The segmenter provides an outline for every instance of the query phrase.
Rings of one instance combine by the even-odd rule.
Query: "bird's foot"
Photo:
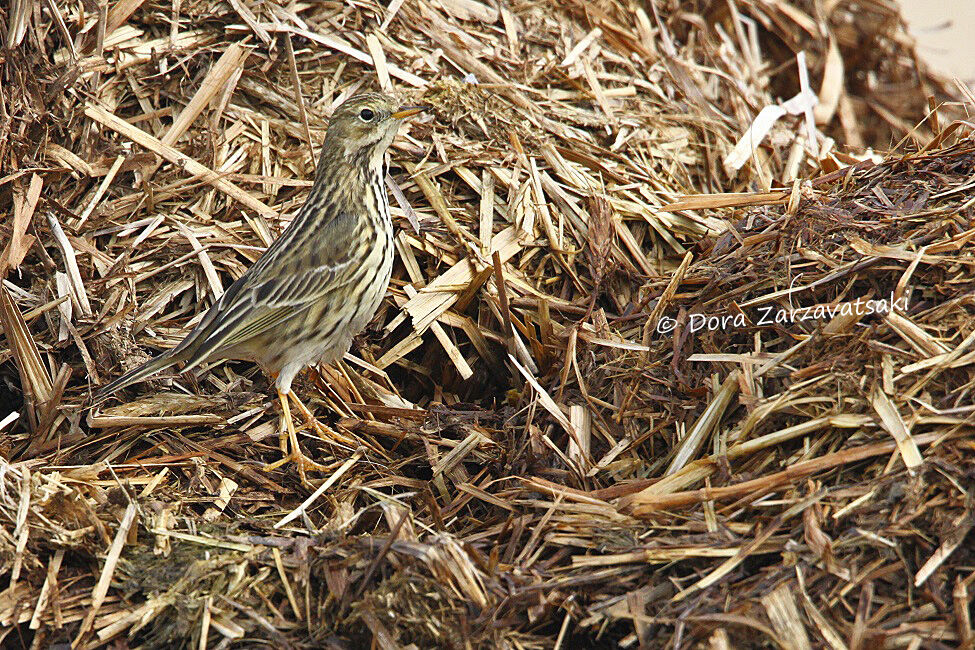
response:
[[[297,466],[300,477],[303,484],[309,485],[306,475],[306,470],[325,472],[330,471],[327,467],[321,465],[304,455],[299,445],[296,431],[288,403],[288,395],[279,391],[278,395],[282,411],[284,426],[281,431],[280,444],[284,457],[279,460],[264,466],[264,471],[272,471],[292,462]],[[308,412],[293,393],[290,393],[306,414]],[[287,452],[290,445],[290,453]]]
[[[303,453],[300,448],[293,451],[286,456],[272,463],[266,464],[262,469],[269,472],[280,468],[290,463],[296,464],[302,483],[309,486],[305,471],[329,472],[333,470],[314,461]]]
[[[343,445],[355,448],[360,444],[356,441],[341,435],[330,427],[319,421],[303,403],[294,392],[290,392],[290,396],[297,410],[304,420],[305,424],[319,436],[322,440],[330,440]]]

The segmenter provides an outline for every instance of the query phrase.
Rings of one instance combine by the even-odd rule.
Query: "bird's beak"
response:
[[[397,119],[404,119],[415,115],[419,113],[430,109],[432,107],[425,105],[417,105],[415,106],[406,106],[400,107],[398,111],[392,113],[391,117]]]

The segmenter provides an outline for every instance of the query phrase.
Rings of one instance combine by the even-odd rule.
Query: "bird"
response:
[[[175,346],[98,389],[92,397],[95,405],[117,391],[182,362],[184,373],[208,361],[235,359],[257,362],[273,379],[282,411],[281,448],[286,456],[273,467],[294,460],[304,481],[306,468],[322,469],[300,450],[288,402],[289,394],[308,419],[311,415],[291,389],[293,378],[306,366],[338,360],[349,350],[352,340],[372,320],[387,290],[393,266],[393,229],[384,182],[387,171],[386,153],[403,120],[430,108],[426,106],[399,106],[390,96],[380,93],[363,93],[348,98],[334,110],[327,129],[309,195],[288,226],[248,270],[217,299],[196,326]]]

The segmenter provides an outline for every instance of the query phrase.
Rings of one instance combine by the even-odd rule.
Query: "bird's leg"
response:
[[[278,397],[282,407],[282,417],[284,422],[284,426],[279,426],[279,446],[283,456],[288,457],[289,441],[289,437],[292,441],[296,441],[296,434],[287,401],[286,397],[282,399],[282,393],[278,391]]]
[[[300,448],[288,401],[288,394],[278,390],[277,394],[279,399],[286,430],[281,432],[281,440],[282,452],[288,455],[280,460],[265,466],[265,470],[270,471],[279,467],[290,461],[296,463],[302,483],[308,483],[305,474],[306,469],[318,471],[327,471],[328,469],[304,455]],[[287,453],[288,440],[290,442],[291,450],[290,454]]]
[[[340,435],[325,424],[321,423],[317,419],[303,403],[293,390],[290,395],[297,409],[304,419],[306,424],[313,430],[323,439],[331,439],[342,444],[347,445],[357,446],[356,442]]]
[[[289,436],[296,441],[296,433],[293,433],[293,422],[290,416],[290,412],[286,399],[282,399],[282,394],[280,390],[277,390],[277,394],[282,406],[282,414],[286,422],[286,428],[279,428],[279,444],[282,454],[286,459],[288,455],[288,440]],[[279,375],[277,371],[267,371],[272,380],[276,381]],[[281,466],[278,464],[274,464],[269,470]]]
[[[317,429],[320,424],[314,416],[295,393],[291,391],[290,396],[293,401],[296,408],[308,426]]]
[[[285,421],[287,430],[287,434],[291,447],[291,454],[284,459],[288,460],[297,457],[304,458],[303,454],[301,453],[294,424],[289,407],[288,395],[278,390],[277,394],[281,405],[283,417]],[[299,474],[303,483],[306,482],[305,469],[302,463],[298,461],[298,466]]]

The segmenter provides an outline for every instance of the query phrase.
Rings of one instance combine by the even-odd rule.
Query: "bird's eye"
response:
[[[364,122],[369,122],[373,120],[376,114],[370,109],[366,108],[360,111],[359,116]]]

